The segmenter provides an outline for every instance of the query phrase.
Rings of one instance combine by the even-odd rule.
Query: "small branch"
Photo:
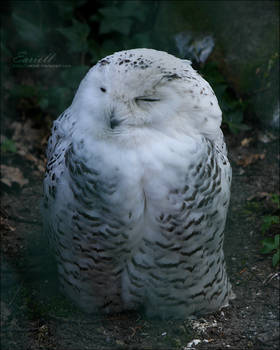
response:
[[[263,283],[264,285],[268,285],[273,279],[280,276],[280,270],[279,272],[273,273],[272,273],[265,279]]]
[[[24,223],[32,224],[37,225],[41,225],[41,223],[35,220],[30,220],[19,217],[11,216],[9,216],[9,219],[17,222]]]

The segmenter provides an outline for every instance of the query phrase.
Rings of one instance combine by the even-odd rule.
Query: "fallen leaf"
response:
[[[237,161],[237,164],[243,167],[246,167],[251,164],[254,163],[259,160],[263,160],[265,157],[265,153],[260,153],[262,154],[252,154],[241,157],[242,158]]]
[[[248,147],[251,142],[252,142],[253,138],[244,138],[241,142],[241,146],[244,147]]]
[[[3,218],[1,214],[0,217],[0,228],[8,231],[15,231],[15,228],[11,226],[8,222],[8,219],[4,217]]]
[[[24,177],[20,169],[18,168],[8,166],[1,164],[1,182],[5,184],[9,187],[11,187],[13,183],[16,183],[21,187],[29,183],[28,179],[24,178]]]
[[[116,344],[120,346],[124,346],[126,344],[121,340],[116,340]]]
[[[45,160],[39,159],[41,158],[36,158],[35,156],[28,152],[24,152],[23,150],[20,150],[18,153],[26,159],[32,162],[36,166],[39,171],[39,172],[43,173],[45,170]]]
[[[260,132],[258,134],[258,140],[263,143],[265,143],[265,144],[273,141],[276,140],[277,137],[271,133],[269,132],[264,133]]]
[[[247,198],[247,201],[250,201],[254,199],[265,199],[263,198],[267,199],[271,197],[271,194],[266,192],[258,192],[252,195]]]
[[[240,176],[244,175],[245,171],[244,169],[240,168],[239,171],[238,175],[240,175]]]
[[[17,153],[23,156],[29,153],[33,153],[34,147],[38,148],[42,147],[41,142],[45,135],[43,129],[37,129],[32,126],[32,120],[28,120],[22,123],[18,122],[13,122],[10,127],[13,131],[12,141],[14,141],[18,151]]]

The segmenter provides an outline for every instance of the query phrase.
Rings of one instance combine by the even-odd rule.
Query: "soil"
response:
[[[232,195],[225,233],[225,251],[228,271],[236,297],[227,308],[199,319],[189,319],[177,321],[148,320],[136,312],[108,315],[84,315],[59,293],[54,261],[42,232],[40,213],[43,173],[38,171],[33,162],[17,154],[3,158],[1,163],[19,168],[30,183],[22,186],[14,182],[11,187],[2,183],[1,226],[2,240],[1,273],[1,350],[29,350],[42,349],[68,350],[151,349],[177,349],[181,350],[194,349],[279,349],[279,274],[276,267],[272,266],[272,255],[264,255],[260,253],[261,245],[264,236],[261,231],[262,217],[275,210],[270,201],[270,194],[278,193],[278,184],[279,178],[277,162],[279,158],[278,140],[274,138],[267,140],[260,131],[253,130],[241,135],[227,137],[230,158],[233,169]]]

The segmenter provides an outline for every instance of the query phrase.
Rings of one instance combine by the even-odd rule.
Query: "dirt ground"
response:
[[[272,268],[271,255],[260,255],[261,241],[264,237],[261,231],[262,217],[273,210],[269,203],[269,194],[278,193],[279,177],[278,169],[279,155],[279,139],[260,131],[253,130],[244,134],[236,136],[229,135],[227,139],[230,160],[233,167],[232,198],[225,233],[225,249],[228,271],[236,297],[226,309],[199,319],[172,321],[147,320],[139,313],[126,313],[106,316],[102,315],[87,316],[81,313],[66,299],[59,293],[54,262],[42,233],[40,213],[40,203],[43,174],[42,170],[32,158],[16,154],[2,157],[2,164],[19,169],[25,181],[14,181],[14,183],[1,183],[2,195],[0,228],[2,241],[1,268],[1,350],[27,350],[44,349],[67,350],[152,349],[156,350],[167,349],[185,350],[190,349],[279,349],[279,274],[277,268]]]

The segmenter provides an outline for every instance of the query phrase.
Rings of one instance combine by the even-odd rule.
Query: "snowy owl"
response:
[[[86,74],[79,87],[71,105],[54,123],[47,150],[48,163],[44,183],[43,215],[44,229],[50,241],[56,256],[60,285],[64,293],[86,312],[117,312],[134,309],[142,309],[148,317],[179,318],[209,313],[227,305],[232,295],[230,283],[227,276],[223,250],[223,233],[230,196],[231,168],[227,159],[227,152],[220,127],[222,114],[212,88],[191,66],[190,61],[179,59],[167,53],[150,49],[135,49],[115,53],[101,60]]]

